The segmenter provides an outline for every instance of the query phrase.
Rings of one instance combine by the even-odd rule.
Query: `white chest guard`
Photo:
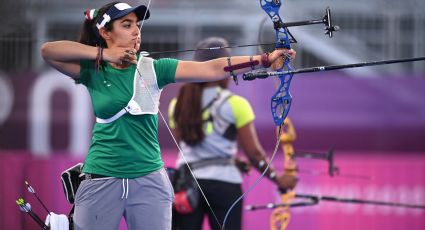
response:
[[[133,96],[125,107],[116,114],[110,118],[106,119],[96,117],[96,122],[101,123],[108,123],[112,122],[116,120],[126,113],[129,113],[133,115],[152,114],[157,114],[159,109],[159,101],[162,90],[158,88],[157,79],[153,64],[153,59],[146,57],[141,56],[138,62],[134,76],[133,87]]]

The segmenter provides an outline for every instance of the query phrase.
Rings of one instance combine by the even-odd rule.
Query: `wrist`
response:
[[[276,180],[277,175],[275,171],[272,171],[268,176],[268,177],[271,181],[275,182]]]
[[[270,180],[275,182],[276,180],[277,175],[274,169],[270,167],[267,170],[266,174],[267,176]],[[258,164],[258,169],[261,171],[265,170],[266,168],[267,163],[266,160],[262,159],[264,160],[259,161]]]
[[[97,48],[96,61],[99,62],[103,60],[103,48],[99,46]]]
[[[271,65],[271,61],[270,63],[269,56],[270,55],[267,51],[265,54],[264,52],[261,56],[261,63],[264,68],[269,68]]]
[[[96,58],[95,57],[95,62],[96,74],[98,73],[101,65],[101,61],[103,60],[103,48],[99,46],[96,47],[97,51]]]
[[[100,61],[105,61],[109,62],[110,61],[108,57],[109,57],[108,54],[108,49],[106,48],[102,48],[101,53],[102,60]]]

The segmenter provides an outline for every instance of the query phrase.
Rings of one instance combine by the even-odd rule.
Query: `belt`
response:
[[[89,174],[87,173],[81,176],[81,180],[84,180],[97,179],[110,177],[111,176],[107,176],[96,174]]]
[[[191,169],[196,170],[194,169],[202,168],[207,166],[216,165],[226,166],[227,165],[234,165],[235,163],[235,162],[234,158],[230,157],[225,157],[227,158],[221,157],[213,157],[215,158],[211,158],[203,159],[199,161],[189,163]]]

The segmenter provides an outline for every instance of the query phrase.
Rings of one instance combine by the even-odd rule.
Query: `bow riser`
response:
[[[280,83],[280,84],[277,92],[272,96],[271,103],[271,110],[273,117],[276,126],[280,126],[283,122],[289,113],[292,102],[292,97],[289,91],[290,85],[293,75],[294,74],[285,74],[280,76],[279,75]]]
[[[280,82],[277,92],[272,96],[271,101],[271,110],[274,122],[277,126],[281,126],[286,117],[289,112],[291,106],[292,98],[289,92],[290,83],[293,75],[291,74],[284,74],[279,76]],[[279,11],[281,4],[280,0],[260,0],[260,4],[263,10],[265,11],[272,21],[276,32],[276,42],[275,49],[291,49],[290,36],[286,27],[282,27],[283,24],[282,19],[279,14]],[[292,70],[292,67],[289,65],[290,59],[286,58],[281,62],[284,62],[275,64],[278,66],[283,66],[287,70]],[[283,68],[281,68],[276,71],[281,72]]]

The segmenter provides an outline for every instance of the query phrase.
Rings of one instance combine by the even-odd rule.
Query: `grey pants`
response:
[[[124,216],[129,230],[171,230],[171,224],[172,203],[174,198],[174,192],[165,169],[163,168],[145,176],[133,179],[128,179],[106,178],[86,180],[82,181],[78,189],[76,196],[74,218],[74,230],[91,230],[95,229],[110,230],[117,230],[119,226],[121,219]]]

